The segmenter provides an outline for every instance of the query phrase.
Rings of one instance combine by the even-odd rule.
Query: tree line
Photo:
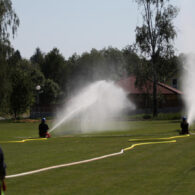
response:
[[[1,100],[0,107],[2,112],[6,112],[13,115],[15,117],[29,109],[32,105],[37,103],[37,95],[39,95],[39,106],[55,104],[61,104],[75,94],[79,89],[88,84],[100,80],[112,80],[117,81],[131,75],[137,75],[139,83],[144,82],[147,77],[148,65],[148,60],[139,57],[133,49],[129,46],[121,50],[111,47],[100,50],[93,49],[89,52],[86,52],[80,55],[74,54],[66,60],[57,48],[55,48],[45,54],[38,47],[29,60],[22,58],[19,51],[14,51],[13,48],[9,57],[2,59],[1,66],[1,89],[0,87]],[[174,56],[173,58],[167,59],[164,63],[165,68],[160,69],[161,82],[166,82],[176,72],[178,65],[178,57]]]
[[[13,9],[11,0],[0,0],[0,91],[0,113],[4,112],[11,114],[16,118],[20,114],[25,112],[34,104],[39,100],[39,105],[61,104],[64,100],[69,98],[77,92],[77,90],[89,83],[99,80],[112,80],[116,81],[133,74],[137,77],[137,84],[138,86],[145,82],[146,79],[152,79],[153,83],[153,115],[157,115],[157,95],[156,86],[159,81],[166,82],[177,70],[179,63],[179,57],[174,55],[173,41],[176,35],[176,31],[172,22],[179,11],[174,6],[167,4],[169,0],[135,0],[142,9],[143,23],[142,27],[136,27],[136,41],[134,45],[128,46],[121,50],[111,47],[106,48],[99,50],[93,49],[89,52],[85,52],[80,55],[75,53],[67,59],[61,54],[58,48],[53,49],[46,54],[37,47],[30,59],[23,59],[19,51],[15,51],[9,40],[10,34],[14,37],[20,22],[18,17]]]
[[[73,54],[67,61],[63,56],[57,48],[56,48],[45,54],[38,48],[29,60],[22,58],[19,51],[12,50],[8,57],[0,58],[2,59],[1,66],[1,89],[0,87],[1,100],[0,107],[2,112],[6,112],[12,114],[16,117],[20,114],[25,112],[30,106],[36,103],[37,93],[39,93],[39,105],[59,104],[73,95],[82,87],[92,82],[99,80],[118,80],[131,72],[132,67],[127,65],[127,61],[130,61],[135,66],[140,59],[134,52],[129,52],[125,49],[121,51],[115,48],[110,48],[99,50],[93,49],[89,52],[86,52],[81,55]],[[37,86],[41,86],[39,90],[37,90]]]

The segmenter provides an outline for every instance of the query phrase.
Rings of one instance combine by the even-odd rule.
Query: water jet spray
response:
[[[93,83],[85,88],[79,93],[71,99],[63,109],[59,112],[56,120],[55,120],[53,128],[48,132],[53,132],[60,126],[78,117],[82,126],[81,132],[88,132],[100,130],[105,130],[107,123],[111,118],[115,118],[120,116],[126,109],[131,110],[135,109],[134,104],[128,99],[127,94],[121,87],[117,86],[114,82],[102,80],[103,81],[98,81]],[[113,127],[109,126],[109,130],[113,130]]]
[[[191,125],[195,119],[195,55],[193,54],[189,54],[186,59],[185,62],[183,69],[183,73],[182,78],[183,78],[182,83],[182,90],[184,94],[183,97],[185,104],[185,111],[187,114],[188,121],[189,125]]]

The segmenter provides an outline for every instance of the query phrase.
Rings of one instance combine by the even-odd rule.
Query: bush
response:
[[[181,113],[159,113],[157,118],[155,119],[158,120],[174,120],[181,119]]]
[[[152,115],[150,114],[144,114],[143,117],[143,119],[151,119],[152,117]]]
[[[155,120],[177,120],[181,119],[181,114],[180,112],[178,113],[159,113],[158,116],[153,118],[152,114],[139,114],[133,115],[126,117],[130,120],[152,120],[150,119]]]

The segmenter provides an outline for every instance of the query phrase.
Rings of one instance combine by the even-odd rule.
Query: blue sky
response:
[[[57,47],[66,59],[75,52],[80,54],[86,51],[90,51],[92,48],[101,49],[109,46],[116,47],[120,49],[124,48],[126,45],[134,43],[135,39],[135,27],[141,23],[140,13],[134,0],[32,0],[12,0],[13,7],[20,19],[20,25],[18,29],[17,35],[14,40],[11,40],[15,49],[18,49],[23,57],[28,58],[33,55],[34,51],[38,46],[43,52],[47,53],[55,47]],[[195,38],[192,37],[195,35],[195,13],[193,9],[195,8],[195,0],[171,0],[180,8],[180,12],[175,22],[176,28],[177,26],[178,37],[176,41],[176,47],[178,52],[184,52],[195,51],[195,47],[192,43]]]

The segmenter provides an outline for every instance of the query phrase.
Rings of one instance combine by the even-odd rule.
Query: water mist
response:
[[[80,93],[72,98],[62,110],[62,111],[58,112],[57,118],[52,129],[49,131],[52,132],[52,131],[56,132],[58,131],[58,127],[62,126],[71,121],[75,120],[79,121],[79,132],[81,133],[85,132],[102,131],[107,129],[112,130],[116,130],[119,128],[115,125],[113,125],[113,120],[121,116],[125,109],[132,110],[136,107],[129,100],[125,91],[121,87],[117,86],[114,82],[109,81],[102,81],[98,81],[93,83],[87,87],[80,91]],[[110,123],[107,121],[112,121]]]
[[[188,117],[188,121],[190,125],[195,121],[195,54],[189,54],[191,55],[187,55],[183,69],[182,83],[183,98],[185,103],[186,111]]]

